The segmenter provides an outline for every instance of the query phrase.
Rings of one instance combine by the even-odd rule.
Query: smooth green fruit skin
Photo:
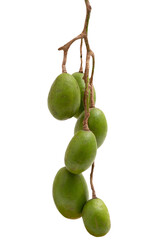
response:
[[[89,129],[93,132],[96,138],[97,142],[97,147],[100,147],[103,143],[106,137],[108,128],[107,123],[107,122],[106,118],[104,114],[100,109],[96,108],[92,108],[91,110],[90,108],[90,116],[88,122]],[[79,130],[83,129],[84,111],[79,117],[77,121],[75,126],[74,133],[77,133]]]
[[[100,199],[96,198],[88,201],[85,205],[82,212],[82,216],[84,224],[88,232],[92,235],[96,237],[100,237],[105,235],[109,232],[111,225],[109,213],[107,208],[103,201]]]
[[[79,109],[75,115],[76,118],[78,118],[80,114],[84,111],[84,97],[85,87],[85,83],[83,79],[84,73],[74,72],[76,73],[72,74],[76,80],[79,86],[81,94],[81,101]],[[94,102],[96,102],[96,93],[94,88],[93,87],[94,91]],[[90,98],[90,90],[89,92],[89,100]],[[90,105],[90,100],[89,103]]]
[[[74,219],[80,218],[82,214],[82,210],[84,206],[84,205],[88,199],[89,194],[86,182],[82,174],[76,175],[71,173],[64,167],[58,171],[58,172],[55,177],[53,184],[53,198],[56,206],[59,211],[63,216],[67,218]]]
[[[53,83],[49,92],[48,99],[48,107],[51,113],[56,119],[63,120],[73,117],[79,109],[81,100],[81,95],[79,87],[77,83],[77,82],[73,76],[67,73],[61,73],[56,79]]]
[[[66,167],[71,173],[78,174],[84,171],[88,168],[90,167],[90,166],[93,162],[95,158],[97,150],[97,146],[96,139],[94,135],[91,131],[87,131],[81,130],[77,132],[71,140],[66,150],[65,155],[65,163]]]

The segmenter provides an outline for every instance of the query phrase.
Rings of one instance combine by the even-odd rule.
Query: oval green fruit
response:
[[[65,164],[67,169],[71,172],[75,174],[78,174],[84,171],[88,168],[90,167],[94,160],[96,155],[97,147],[96,139],[94,135],[91,131],[87,131],[81,130],[77,132],[71,140],[66,150],[65,155]]]
[[[82,210],[84,205],[88,199],[88,190],[86,182],[82,174],[76,175],[71,173],[64,167],[58,171],[58,172],[55,177],[53,184],[53,198],[56,206],[59,211],[63,216],[67,218],[74,219],[80,218],[82,214]]]
[[[100,109],[96,108],[92,108],[91,110],[90,108],[90,116],[88,122],[89,129],[93,132],[96,138],[97,142],[97,147],[100,147],[104,141],[106,137],[108,128],[107,123],[107,122],[106,118],[104,114]],[[79,130],[83,129],[84,111],[79,117],[76,123],[74,131],[76,134]]]
[[[92,235],[98,237],[106,235],[109,232],[111,225],[109,213],[107,208],[103,201],[100,199],[96,198],[88,201],[85,205],[82,212],[82,216],[84,224],[88,232]]]
[[[72,75],[76,80],[79,86],[81,94],[81,101],[80,106],[76,114],[75,115],[76,118],[78,118],[80,114],[84,111],[84,99],[85,85],[84,78],[83,80],[84,73],[76,72],[73,74]],[[94,102],[96,102],[96,93],[94,88]],[[90,102],[90,90],[89,92],[89,104]]]
[[[80,90],[77,82],[73,76],[67,73],[61,73],[56,79],[53,83],[49,92],[48,99],[48,107],[51,113],[56,119],[63,120],[70,118],[75,115],[79,108],[81,99]]]

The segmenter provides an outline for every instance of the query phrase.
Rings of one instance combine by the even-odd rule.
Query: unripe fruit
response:
[[[79,86],[78,86],[77,82],[73,76],[67,73],[61,73],[56,79],[53,83],[50,90],[48,97],[48,107],[51,113],[56,119],[63,120],[70,118],[75,115],[79,108],[81,99]]]
[[[58,172],[55,177],[53,184],[53,198],[57,208],[62,215],[67,218],[74,219],[80,218],[82,214],[82,210],[84,205],[88,199],[88,190],[86,182],[82,174],[76,175],[71,173],[64,167],[58,171]]]
[[[97,142],[97,147],[100,147],[104,141],[107,134],[107,132],[108,128],[106,119],[104,114],[100,109],[96,108],[92,108],[91,110],[90,108],[90,116],[88,122],[89,129],[93,132],[96,138]],[[76,134],[79,130],[83,129],[83,123],[84,115],[85,113],[83,112],[79,117],[76,123],[74,131]]]
[[[81,94],[81,101],[79,109],[75,115],[76,118],[78,118],[80,114],[84,111],[84,99],[85,87],[85,83],[83,78],[84,74],[83,73],[75,72],[76,73],[72,74],[76,80],[79,86]],[[96,93],[94,88],[93,86],[94,92],[94,102],[96,102]],[[90,98],[90,89],[89,92],[89,107],[90,105],[90,101],[91,103]]]
[[[100,199],[96,198],[88,201],[85,205],[82,212],[82,216],[84,224],[88,232],[92,235],[98,237],[106,235],[109,231],[111,226],[109,213],[107,208],[103,201]]]
[[[77,132],[71,140],[66,150],[65,155],[65,164],[67,169],[71,172],[75,174],[78,174],[84,171],[88,168],[90,167],[90,166],[93,162],[95,158],[97,150],[97,146],[96,139],[94,135],[91,131],[87,131],[81,130]]]

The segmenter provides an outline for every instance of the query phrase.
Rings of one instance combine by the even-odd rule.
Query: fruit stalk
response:
[[[90,183],[92,191],[92,198],[94,198],[92,199],[97,198],[96,195],[95,189],[93,183],[93,173],[95,164],[94,161],[91,168],[90,179]]]
[[[80,48],[80,67],[79,72],[82,73],[83,73],[83,64],[82,51],[83,43],[83,39],[81,39]]]
[[[90,94],[91,102],[91,108],[94,108],[95,107],[94,96],[93,80],[94,73],[95,63],[95,57],[93,52],[92,57],[92,69],[90,81],[91,95]]]

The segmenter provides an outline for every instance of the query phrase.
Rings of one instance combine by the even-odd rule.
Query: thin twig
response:
[[[90,88],[91,96],[90,94],[91,102],[91,106],[89,107],[94,108],[95,107],[94,96],[93,82],[93,78],[95,65],[95,57],[93,51],[92,54],[92,69],[90,81]]]
[[[83,40],[81,37],[80,50],[80,67],[79,72],[82,73],[83,73],[83,64],[82,51],[83,44]]]
[[[95,165],[94,161],[91,168],[90,179],[90,183],[92,191],[92,198],[96,198],[96,194],[95,189],[93,183],[93,173]]]
[[[86,63],[84,76],[83,78],[85,82],[85,86],[84,101],[84,106],[85,114],[83,122],[83,130],[88,131],[89,131],[88,122],[88,120],[90,115],[89,104],[89,80],[88,82],[89,69],[90,55],[88,51],[87,50]]]

